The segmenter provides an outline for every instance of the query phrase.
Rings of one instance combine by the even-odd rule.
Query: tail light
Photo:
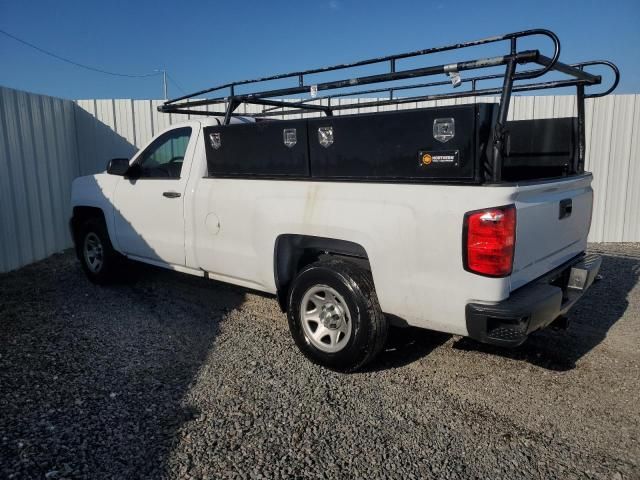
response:
[[[512,271],[515,242],[516,220],[516,210],[514,205],[499,207],[465,213],[463,236],[463,253],[465,270],[482,275],[494,277],[502,277],[510,275]]]

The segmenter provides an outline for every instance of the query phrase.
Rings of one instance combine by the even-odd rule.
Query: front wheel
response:
[[[303,269],[295,279],[290,289],[288,301],[288,317],[290,331],[297,345],[304,354],[314,362],[332,369],[342,371],[354,371],[371,361],[383,348],[387,337],[388,323],[379,305],[370,273],[354,264],[340,259],[330,259],[316,262]]]
[[[76,252],[84,272],[90,281],[97,284],[105,284],[113,281],[120,266],[121,260],[120,255],[113,248],[104,221],[97,218],[91,218],[84,222],[80,227],[76,237]]]

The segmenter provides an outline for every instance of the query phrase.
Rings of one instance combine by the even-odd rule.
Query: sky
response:
[[[39,0],[15,1],[0,0],[0,29],[55,54],[98,69],[127,74],[147,74],[163,68],[169,72],[169,98],[225,82],[340,63],[480,38],[532,28],[547,28],[557,33],[562,43],[561,59],[567,63],[595,59],[609,59],[619,66],[622,76],[616,93],[640,93],[640,0],[471,1],[461,0],[408,1],[320,0],[226,1],[222,0],[50,1]],[[18,89],[72,99],[91,98],[162,98],[162,77],[126,78],[89,71],[50,57],[0,34],[0,85]],[[505,52],[506,44],[445,56],[441,55],[429,62],[447,63]],[[522,47],[549,51],[549,42],[523,42]],[[422,59],[420,63],[404,62],[402,68],[429,64]],[[361,69],[367,73],[381,70]]]

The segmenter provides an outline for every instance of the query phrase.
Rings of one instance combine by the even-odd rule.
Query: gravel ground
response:
[[[144,267],[137,268],[126,284],[101,289],[86,281],[70,252],[0,277],[0,478],[376,478],[579,478],[640,479],[640,351],[640,245],[593,246],[604,255],[603,281],[595,284],[573,313],[574,321],[567,332],[539,332],[518,350],[500,350],[448,335],[410,329],[393,331],[389,348],[368,371],[349,375],[337,374],[308,363],[296,350],[276,301],[209,281]]]

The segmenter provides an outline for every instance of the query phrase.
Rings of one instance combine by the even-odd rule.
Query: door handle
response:
[[[571,216],[572,210],[572,199],[564,199],[560,201],[559,206],[559,219],[562,219]]]
[[[167,198],[177,198],[181,197],[181,193],[173,191],[166,191],[168,192],[163,192],[163,194],[162,195]]]

